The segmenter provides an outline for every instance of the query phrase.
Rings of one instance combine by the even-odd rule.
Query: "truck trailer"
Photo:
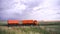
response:
[[[0,22],[2,26],[3,25],[14,26],[12,25],[16,26],[20,25],[18,26],[23,25],[38,25],[38,21],[36,20],[6,20],[8,21],[4,20],[5,21],[1,20]]]

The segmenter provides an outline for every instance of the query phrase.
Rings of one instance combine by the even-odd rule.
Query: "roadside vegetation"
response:
[[[0,34],[60,34],[60,25],[52,25],[48,26],[14,26],[10,27],[6,26],[0,26]],[[55,23],[53,24],[60,24],[60,22],[58,23],[59,22]]]

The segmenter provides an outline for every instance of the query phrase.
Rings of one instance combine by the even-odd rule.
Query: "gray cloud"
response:
[[[51,20],[60,19],[60,0],[0,0],[1,1],[0,4],[1,2],[0,9],[0,20],[5,20],[12,19],[16,20],[15,19],[19,20],[26,19],[32,19],[43,20],[47,19],[45,20]],[[36,8],[36,9],[33,8],[37,7]]]

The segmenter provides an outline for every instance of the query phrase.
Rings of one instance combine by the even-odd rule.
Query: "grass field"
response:
[[[0,26],[0,34],[60,34],[60,26],[14,26],[10,27],[4,26]]]
[[[48,26],[14,26],[10,27],[6,26],[0,26],[0,34],[60,34],[60,25],[52,25]],[[60,24],[60,23],[54,23],[56,24]]]

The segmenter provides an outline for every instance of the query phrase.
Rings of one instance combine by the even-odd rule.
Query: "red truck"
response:
[[[37,20],[20,20],[22,21],[18,20],[8,20],[8,25],[38,25],[38,24]]]

